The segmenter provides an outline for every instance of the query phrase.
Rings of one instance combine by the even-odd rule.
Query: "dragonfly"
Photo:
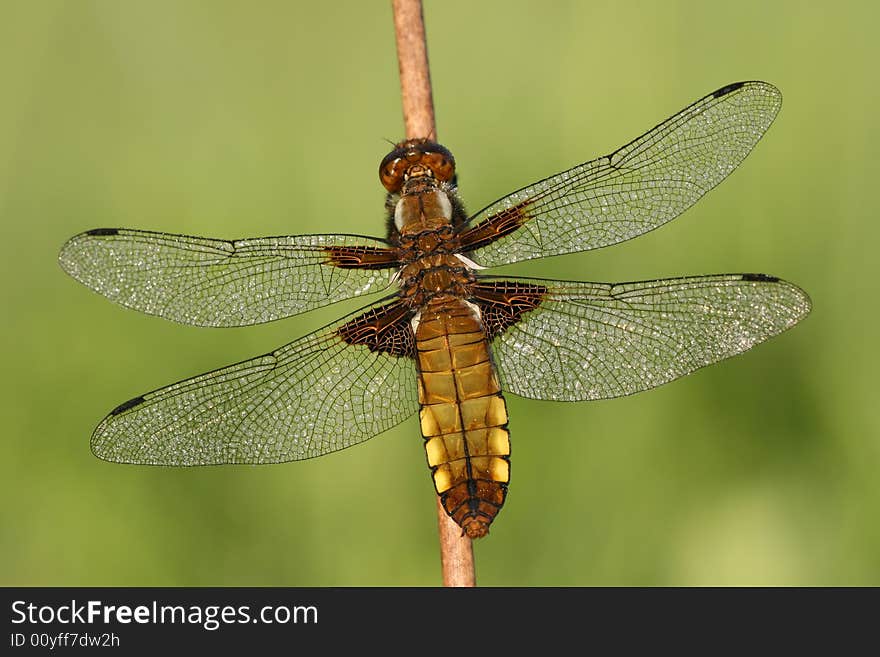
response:
[[[141,395],[116,406],[93,431],[90,448],[97,457],[113,462],[173,466],[280,463],[317,457],[361,443],[417,414],[433,485],[445,511],[471,539],[484,536],[506,500],[510,478],[510,439],[505,393],[538,400],[579,401],[619,397],[650,389],[742,352],[792,327],[810,313],[811,301],[803,290],[774,276],[750,272],[617,283],[581,282],[492,275],[492,267],[610,246],[654,230],[682,213],[736,169],[773,122],[781,106],[781,92],[768,82],[750,81],[730,84],[708,94],[619,149],[522,188],[469,215],[458,194],[455,159],[448,149],[426,138],[403,140],[381,162],[378,175],[386,191],[387,237],[321,234],[225,240],[120,228],[96,228],[73,237],[60,250],[60,265],[77,281],[122,306],[184,324],[206,327],[246,326],[281,319],[352,298],[382,293],[383,297],[329,325],[270,352]]]

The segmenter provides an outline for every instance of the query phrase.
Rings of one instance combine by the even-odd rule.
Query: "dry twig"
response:
[[[436,140],[433,105],[421,0],[392,0],[393,7],[406,139],[428,137]],[[444,587],[475,587],[475,574],[471,539],[463,535],[461,528],[448,516],[437,496],[436,499],[443,580]]]

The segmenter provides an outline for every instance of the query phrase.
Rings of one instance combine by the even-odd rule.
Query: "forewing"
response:
[[[339,450],[373,437],[411,416],[418,408],[415,361],[345,341],[339,331],[350,321],[363,317],[361,310],[338,323],[301,338],[268,354],[188,379],[128,401],[112,411],[95,430],[91,444],[93,453],[104,460],[129,463],[184,466],[240,463],[263,464],[305,459]]]
[[[507,287],[520,285],[519,297],[533,299],[515,321],[496,337],[492,346],[504,389],[527,398],[568,401],[591,400],[622,396],[659,386],[703,367],[735,355],[795,325],[810,312],[810,300],[804,291],[782,280],[758,274],[727,274],[616,284],[556,281],[529,279],[480,279],[489,285],[494,280]]]
[[[98,229],[75,236],[64,245],[59,257],[62,268],[81,283],[123,306],[185,324],[218,327],[251,325],[294,315],[342,300],[382,290],[388,287],[394,272],[395,256],[385,243],[370,238],[342,235],[311,235],[261,238],[230,241],[126,229]]]
[[[595,249],[618,243],[650,231],[678,216],[732,172],[753,148],[774,119],[781,105],[781,93],[773,86],[762,81],[731,84],[699,100],[635,140],[611,154],[580,165],[529,186],[499,200],[471,217],[461,239],[466,251],[473,251],[473,260],[488,268],[535,258]]]

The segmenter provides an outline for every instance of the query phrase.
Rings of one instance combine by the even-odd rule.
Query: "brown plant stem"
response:
[[[392,0],[393,9],[406,139],[424,137],[436,139],[436,133],[430,76],[421,0]]]
[[[406,139],[426,137],[436,140],[436,131],[421,0],[392,0]],[[471,539],[463,535],[461,528],[448,516],[440,501],[436,496],[443,585],[449,587],[475,587],[475,574]]]

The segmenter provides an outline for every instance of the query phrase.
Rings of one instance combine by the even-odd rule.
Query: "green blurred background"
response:
[[[0,210],[5,243],[2,256],[3,360],[0,459],[0,585],[432,585],[440,583],[433,492],[415,419],[363,445],[313,461],[273,466],[166,469],[106,464],[89,454],[89,433],[111,407],[144,391],[272,349],[360,305],[360,301],[268,325],[224,331],[184,327],[116,307],[65,276],[55,261],[64,240],[86,228],[123,226],[228,238],[318,232],[383,233],[384,219],[376,165],[403,131],[391,15],[388,2],[0,2]],[[880,584],[880,431],[876,395],[878,297],[878,4],[869,2],[428,2],[426,12],[439,137],[457,156],[463,197],[472,210],[523,184],[610,151],[704,94],[734,80],[766,79],[784,91],[784,106],[776,123],[742,167],[679,221],[618,247],[509,268],[524,275],[608,281],[719,272],[760,271],[795,281],[813,296],[814,312],[802,325],[750,353],[653,391],[620,400],[565,405],[508,397],[513,445],[511,494],[489,537],[475,544],[479,583],[486,585]]]

